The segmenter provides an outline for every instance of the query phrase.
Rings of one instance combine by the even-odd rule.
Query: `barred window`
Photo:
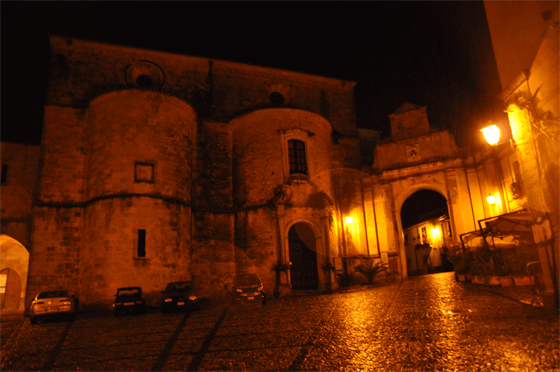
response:
[[[301,141],[297,140],[289,140],[288,143],[289,165],[290,169],[290,174],[307,174],[307,169],[305,149],[305,143]]]

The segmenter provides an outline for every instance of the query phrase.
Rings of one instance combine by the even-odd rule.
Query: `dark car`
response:
[[[257,274],[251,273],[253,274],[238,274],[234,279],[232,287],[232,295],[233,303],[261,303],[264,305],[266,302],[266,293],[264,290],[263,284]]]
[[[200,305],[199,300],[196,295],[192,283],[188,281],[183,282],[175,282],[169,283],[164,291],[162,291],[163,296],[162,301],[162,311],[165,312],[183,310],[200,310]]]
[[[34,298],[30,307],[30,320],[31,324],[35,324],[41,322],[43,318],[50,317],[63,316],[73,320],[77,307],[77,299],[73,295],[69,297],[67,292],[63,290],[57,290],[55,291],[47,291],[41,292]]]
[[[140,287],[125,287],[117,289],[117,293],[115,296],[116,298],[113,305],[115,313],[115,317],[122,313],[134,312],[135,313],[144,313],[145,309],[145,301],[144,303],[142,288]]]

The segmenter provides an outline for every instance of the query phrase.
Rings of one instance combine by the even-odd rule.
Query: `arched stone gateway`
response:
[[[0,237],[0,271],[0,308],[2,311],[7,310],[19,310],[23,311],[25,308],[25,296],[27,284],[27,278],[29,262],[29,253],[25,247],[15,239],[3,234]]]
[[[304,223],[300,222],[293,225],[290,229],[288,235],[288,239],[290,266],[290,273],[292,289],[296,290],[309,289],[318,289],[319,285],[317,262],[317,251],[315,234],[312,228]]]
[[[410,195],[403,203],[400,208],[401,226],[403,230],[405,255],[407,274],[409,276],[430,274],[436,272],[449,271],[449,263],[446,259],[445,252],[446,247],[449,247],[452,240],[452,234],[446,198],[439,192],[428,189],[421,189]]]

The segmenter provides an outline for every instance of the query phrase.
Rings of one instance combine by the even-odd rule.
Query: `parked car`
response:
[[[61,290],[54,291],[47,291],[41,292],[34,298],[30,307],[30,320],[32,325],[42,321],[42,319],[47,317],[64,316],[68,317],[70,320],[74,318],[77,307],[77,299],[73,296],[69,297],[67,291]]]
[[[200,305],[199,300],[196,295],[192,283],[188,281],[182,282],[172,282],[167,285],[165,290],[161,292],[163,294],[162,303],[162,311],[165,312],[181,310],[200,310]]]
[[[251,273],[253,274],[238,274],[234,279],[232,287],[232,303],[259,303],[265,304],[267,295],[264,289],[263,284],[257,274]]]
[[[145,301],[144,303],[142,288],[140,287],[124,287],[122,288],[118,288],[115,296],[116,298],[113,304],[116,317],[122,313],[134,312],[135,313],[145,313]]]

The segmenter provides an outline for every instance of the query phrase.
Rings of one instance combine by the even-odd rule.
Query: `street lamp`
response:
[[[482,129],[481,130],[486,140],[490,145],[494,145],[498,143],[500,136],[500,129],[495,125],[491,125],[487,127]]]
[[[345,219],[345,221],[347,224],[351,224],[353,222],[353,218],[351,216],[347,216]]]

